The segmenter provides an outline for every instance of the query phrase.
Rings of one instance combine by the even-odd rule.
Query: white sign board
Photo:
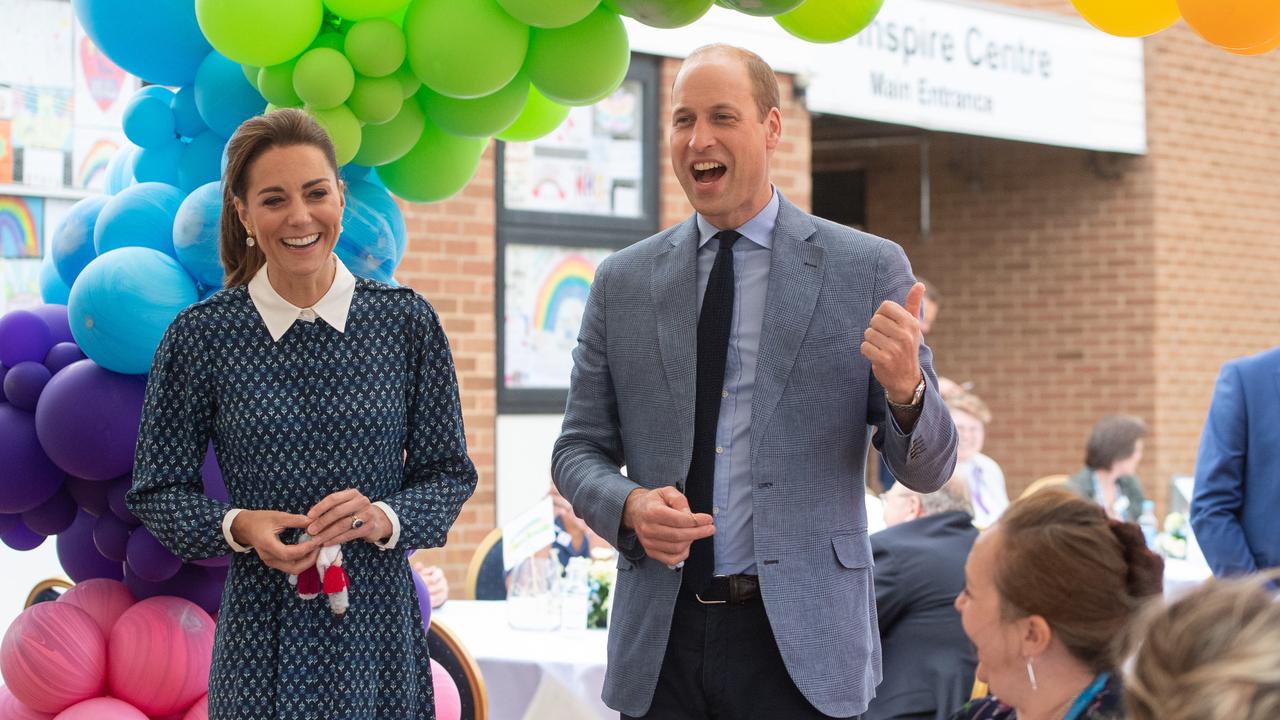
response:
[[[502,538],[503,546],[504,570],[508,572],[523,560],[550,546],[555,540],[555,526],[553,505],[550,496],[545,496],[542,500],[503,526]]]
[[[1072,16],[1035,13],[998,6],[934,0],[887,0],[877,19],[859,35],[840,43],[821,45],[804,42],[786,33],[772,21],[714,8],[699,22],[681,29],[659,31],[627,20],[633,50],[681,58],[700,45],[717,42],[741,45],[759,53],[780,72],[794,73],[805,86],[805,103],[810,111],[943,131],[1097,150],[1141,154],[1146,152],[1143,50],[1142,40],[1110,37]]]

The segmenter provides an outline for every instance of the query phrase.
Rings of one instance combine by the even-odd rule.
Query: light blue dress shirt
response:
[[[715,574],[756,573],[753,530],[752,483],[750,461],[751,409],[772,254],[772,242],[779,209],[779,196],[775,189],[769,202],[758,214],[736,230],[743,236],[733,247],[735,278],[734,302],[718,426],[712,513],[715,521]],[[699,309],[719,246],[709,241],[719,230],[699,214],[696,218],[700,234],[697,263]]]

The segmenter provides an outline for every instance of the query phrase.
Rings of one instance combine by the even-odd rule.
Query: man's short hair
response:
[[[752,87],[752,91],[759,117],[759,121],[763,122],[772,108],[780,108],[780,90],[775,72],[759,55],[747,49],[723,43],[714,43],[697,48],[686,57],[685,64],[705,55],[718,54],[729,55],[740,61],[747,70]]]
[[[1111,415],[1103,418],[1096,423],[1087,442],[1085,464],[1092,470],[1107,470],[1116,462],[1132,456],[1136,449],[1136,442],[1146,435],[1146,425],[1142,419],[1134,416],[1120,415]]]
[[[963,477],[958,475],[953,477],[938,490],[932,493],[920,495],[921,506],[925,516],[948,512],[964,512],[972,517],[973,511],[967,484]]]

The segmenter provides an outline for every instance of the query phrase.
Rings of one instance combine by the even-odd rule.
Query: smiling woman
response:
[[[344,200],[332,145],[322,129],[302,111],[283,110],[246,121],[229,143],[220,244],[228,288],[180,313],[161,341],[149,378],[128,506],[165,546],[188,561],[234,553],[220,612],[209,690],[209,717],[337,717],[359,719],[433,716],[433,681],[412,575],[403,550],[440,546],[477,479],[467,454],[456,377],[447,340],[432,307],[412,290],[355,278],[332,252],[340,232]],[[288,580],[336,553],[341,545],[342,567],[328,568],[349,577],[348,604],[337,625],[327,603],[292,588]],[[199,468],[212,440],[231,502],[223,503],[203,495]]]

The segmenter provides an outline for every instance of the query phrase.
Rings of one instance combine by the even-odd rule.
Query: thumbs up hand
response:
[[[885,390],[889,401],[909,405],[922,376],[919,360],[919,350],[922,334],[919,322],[920,310],[925,290],[924,284],[916,282],[907,294],[906,307],[889,300],[884,301],[877,310],[864,334],[861,352],[871,362],[873,375]]]

